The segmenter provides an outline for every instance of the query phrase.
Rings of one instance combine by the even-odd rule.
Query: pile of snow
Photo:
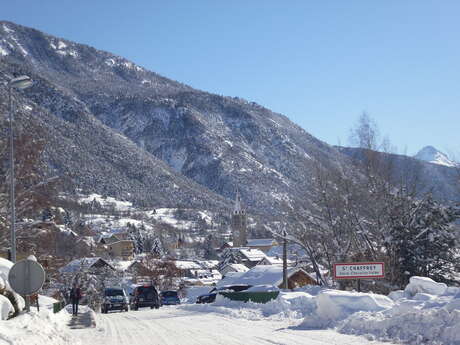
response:
[[[24,313],[14,318],[7,321],[0,321],[0,344],[30,344],[41,345],[60,344],[64,345],[69,344],[79,344],[78,339],[71,335],[67,325],[70,321],[71,315],[65,310],[53,315],[53,311],[43,307],[38,313],[34,307],[30,313]]]
[[[422,277],[411,277],[409,283],[404,290],[397,291],[390,294],[395,303],[393,307],[383,312],[373,313],[362,312],[352,315],[339,325],[338,330],[344,333],[365,335],[383,340],[388,340],[416,344],[456,345],[460,343],[460,287],[448,287],[444,284],[436,282],[428,278]]]
[[[404,290],[394,291],[387,296],[370,293],[360,293],[326,289],[316,286],[307,286],[292,292],[280,292],[278,298],[265,304],[261,304],[249,302],[233,301],[218,295],[215,303],[202,305],[189,305],[181,307],[196,312],[212,312],[232,317],[253,320],[271,319],[276,320],[287,319],[298,329],[321,329],[332,328],[342,333],[366,336],[367,339],[414,344],[439,345],[460,345],[460,288],[447,286],[424,277],[411,277],[409,283]]]
[[[312,312],[315,306],[314,297],[306,292],[280,292],[277,299],[264,304],[249,302],[244,302],[231,300],[221,295],[217,295],[215,303],[209,304],[203,304],[185,305],[181,307],[187,310],[197,312],[211,312],[225,315],[240,319],[257,320],[269,319],[276,320],[282,320],[287,319],[300,321],[305,315]]]
[[[14,314],[14,310],[15,311],[13,306],[8,298],[2,295],[0,295],[0,320],[7,320],[10,315]]]
[[[193,304],[197,302],[196,301],[197,297],[205,294],[209,293],[212,288],[213,287],[205,286],[191,286],[187,288],[186,289],[184,298],[180,301],[183,303],[189,303]]]
[[[385,310],[394,307],[394,302],[386,296],[368,293],[361,293],[333,290],[324,290],[315,297],[316,308],[314,312],[306,317],[300,327],[307,329],[320,329],[335,326],[337,322],[345,319],[356,312],[363,311],[368,311],[372,312]]]
[[[414,296],[418,293],[424,293],[434,295],[440,295],[444,294],[447,288],[447,285],[443,283],[438,283],[429,278],[423,277],[414,276],[410,278],[409,284],[406,287],[404,291],[410,296]]]
[[[15,297],[18,304],[18,308],[21,310],[25,307],[25,302],[23,298],[12,290],[9,284],[8,279],[8,275],[10,270],[14,263],[6,259],[0,258],[0,288],[4,288],[12,292]],[[4,296],[0,296],[0,320],[4,320],[8,318],[12,314],[14,313],[14,308],[10,301]]]

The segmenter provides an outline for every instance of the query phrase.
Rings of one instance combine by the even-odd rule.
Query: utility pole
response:
[[[288,289],[288,285],[287,268],[287,242],[286,235],[287,237],[286,231],[284,228],[283,233],[283,285],[282,283],[283,289]]]

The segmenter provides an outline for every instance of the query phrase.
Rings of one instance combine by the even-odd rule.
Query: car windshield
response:
[[[154,298],[152,297],[157,294],[156,289],[152,286],[148,286],[150,287],[138,287],[137,292],[140,295],[149,296],[150,298]]]
[[[165,291],[160,294],[164,297],[177,297],[177,292],[175,291]]]
[[[124,293],[122,289],[106,289],[105,291],[105,295],[110,297],[119,296],[124,296]]]

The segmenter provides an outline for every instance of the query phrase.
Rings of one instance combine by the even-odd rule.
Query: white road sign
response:
[[[333,274],[335,279],[357,279],[364,278],[362,279],[379,278],[384,278],[384,262],[355,262],[353,263],[337,263],[333,265]]]

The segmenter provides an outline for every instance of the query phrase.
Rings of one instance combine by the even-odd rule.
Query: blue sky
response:
[[[121,55],[150,70],[200,89],[219,94],[246,98],[287,116],[315,136],[331,144],[347,144],[349,130],[364,110],[376,120],[382,133],[387,135],[400,152],[414,153],[425,145],[432,145],[448,153],[459,153],[460,65],[460,1],[429,1],[417,0],[395,1],[268,1],[229,1],[79,0],[58,0],[3,1],[0,18],[32,27],[57,36],[83,43]]]

